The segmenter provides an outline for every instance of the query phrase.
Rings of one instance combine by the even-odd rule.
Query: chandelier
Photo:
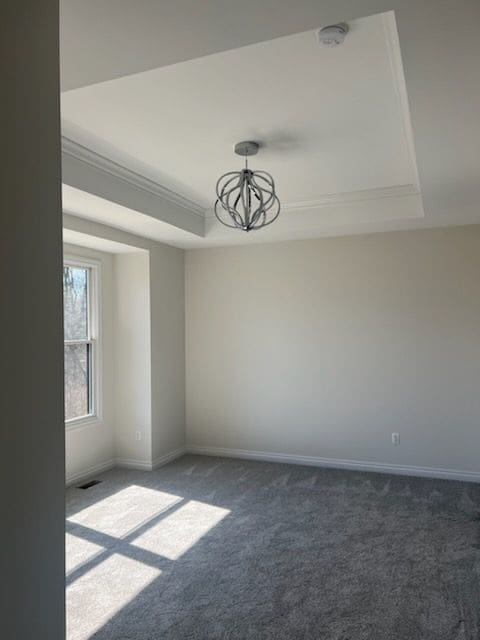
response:
[[[247,232],[264,227],[275,221],[280,212],[280,203],[275,191],[275,186],[273,178],[269,173],[262,171],[254,171],[248,168],[248,157],[257,154],[260,145],[253,141],[245,141],[235,144],[235,153],[245,157],[245,168],[239,171],[227,172],[218,179],[216,186],[217,199],[214,208],[217,219],[224,225],[231,228],[237,228]]]

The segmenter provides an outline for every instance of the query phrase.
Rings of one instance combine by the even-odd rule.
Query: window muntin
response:
[[[94,417],[97,413],[95,388],[96,370],[95,362],[96,354],[95,316],[97,311],[94,290],[95,268],[91,266],[66,261],[64,265],[63,280],[64,304],[64,315],[65,419],[66,423],[72,423]]]

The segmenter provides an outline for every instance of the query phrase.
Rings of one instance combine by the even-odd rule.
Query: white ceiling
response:
[[[298,0],[294,5],[277,0],[275,16],[268,22],[271,0],[260,0],[250,7],[259,19],[249,26],[240,20],[238,3],[221,5],[209,0],[200,6],[184,0],[175,3],[142,1],[142,19],[133,17],[128,3],[95,5],[62,0],[62,85],[77,88],[62,94],[62,133],[82,147],[70,144],[64,163],[64,206],[67,211],[179,246],[207,246],[247,241],[245,234],[225,230],[209,216],[217,175],[240,165],[231,148],[238,139],[259,139],[266,145],[251,165],[273,173],[284,210],[279,221],[250,241],[265,241],[343,233],[470,222],[480,219],[473,197],[478,192],[475,167],[480,166],[474,140],[479,138],[475,101],[479,94],[471,82],[474,64],[459,65],[469,48],[474,55],[478,41],[461,39],[452,49],[451,34],[472,30],[471,19],[480,16],[477,2],[447,0],[441,6],[429,0],[420,7],[413,1]],[[323,24],[316,15],[348,20],[351,31],[342,47],[331,49],[318,47],[314,30]],[[348,17],[395,5],[400,44],[393,12],[353,20]],[[462,143],[444,123],[453,123],[460,104],[463,110],[455,123],[458,133],[471,133]],[[192,37],[189,42],[175,39],[187,25]],[[437,22],[426,10],[428,5],[444,12]],[[133,26],[129,42],[121,41],[130,21]],[[257,43],[262,35],[285,35],[289,35]],[[292,28],[308,24],[310,30],[292,34]],[[156,31],[163,41],[152,46],[151,37]],[[97,16],[88,33],[80,30]],[[464,9],[464,23],[453,10]],[[107,28],[106,6],[112,14]],[[101,32],[110,36],[100,45]],[[451,36],[448,42],[440,37],[441,32]],[[125,49],[135,54],[126,61]],[[237,48],[225,51],[227,41]],[[408,101],[413,114],[413,136]],[[98,65],[92,58],[96,46]],[[140,21],[146,30],[137,32]],[[206,209],[206,220],[198,216]],[[217,34],[220,24],[226,33]],[[449,162],[448,150],[456,159]],[[416,166],[416,145],[420,178]]]
[[[321,24],[328,24],[370,15],[393,9],[392,3],[381,0],[266,0],[137,0],[82,0],[60,0],[61,85],[63,91],[176,63],[290,34],[301,32]],[[419,0],[399,0],[403,6]]]
[[[406,94],[398,54],[392,43],[395,26],[391,13],[350,22],[349,34],[343,46],[337,48],[319,47],[315,31],[309,31],[67,92],[62,97],[62,126],[64,135],[194,201],[204,209],[211,208],[216,180],[222,173],[241,167],[241,159],[233,155],[233,144],[244,139],[260,140],[264,147],[250,165],[273,173],[282,204],[316,201],[326,195],[417,183],[417,177],[409,139],[410,123],[399,96]]]

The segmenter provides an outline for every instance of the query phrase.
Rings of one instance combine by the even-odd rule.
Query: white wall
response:
[[[102,413],[101,420],[84,426],[66,427],[65,437],[66,479],[68,484],[89,473],[112,465],[115,456],[114,443],[114,415],[113,382],[114,365],[113,360],[114,351],[113,336],[113,258],[111,254],[69,244],[64,244],[64,255],[79,259],[86,258],[94,259],[100,263],[99,301],[100,305],[100,336],[101,358],[99,373],[101,377],[102,401]]]
[[[162,462],[165,457],[185,446],[185,306],[184,283],[184,252],[175,248],[160,245],[150,251],[150,275],[151,321],[152,333],[151,337],[152,353],[152,461],[154,465]]]
[[[480,472],[480,228],[475,226],[295,242],[247,247],[188,251],[186,255],[186,328],[187,446],[248,450],[397,465]],[[391,432],[400,432],[400,446],[391,445]]]
[[[103,225],[64,214],[65,235],[85,245],[92,244],[99,248],[103,242],[109,251],[122,251],[113,255],[113,349],[115,433],[114,459],[121,464],[143,468],[151,468],[182,452],[185,444],[185,342],[184,251],[158,243]],[[141,440],[136,440],[135,431],[141,431]],[[90,460],[84,459],[87,472]]]
[[[185,414],[184,277],[183,251],[153,242],[148,251],[115,255],[115,346],[116,448],[118,462],[132,466],[155,467],[183,448],[185,443]],[[141,440],[134,439],[137,431],[141,433]]]
[[[114,358],[115,418],[115,445],[116,457],[126,464],[150,465],[152,453],[151,442],[151,341],[150,318],[150,282],[149,253],[144,251],[134,253],[120,254],[114,256],[114,317],[115,354]]]

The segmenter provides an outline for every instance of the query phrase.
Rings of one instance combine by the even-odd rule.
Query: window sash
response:
[[[72,327],[69,321],[65,317],[64,337],[64,341],[71,340],[77,340],[90,339],[92,336],[92,315],[93,311],[92,306],[92,289],[91,287],[92,271],[91,267],[85,264],[76,264],[64,261],[63,269],[70,269],[85,272],[85,291],[86,303],[84,311],[84,317],[82,312],[80,321],[81,325],[80,331],[76,330],[72,331]],[[70,334],[76,334],[76,337],[65,339],[65,331]],[[64,300],[64,312],[67,301],[67,297]]]
[[[69,347],[79,345],[83,345],[87,347],[86,352],[87,365],[86,384],[87,382],[86,393],[87,409],[86,413],[69,418],[65,418],[65,423],[70,424],[92,418],[96,415],[95,408],[96,404],[95,403],[95,369],[94,364],[95,354],[94,350],[95,348],[93,340],[76,340],[74,341],[65,341],[64,350]]]
[[[64,340],[64,351],[67,346],[82,345],[87,345],[88,371],[88,414],[65,419],[66,426],[75,426],[76,422],[80,425],[85,422],[101,421],[100,407],[100,382],[99,378],[100,368],[100,357],[98,341],[99,333],[99,276],[100,262],[65,257],[64,266],[83,269],[87,269],[87,337],[76,339]]]

